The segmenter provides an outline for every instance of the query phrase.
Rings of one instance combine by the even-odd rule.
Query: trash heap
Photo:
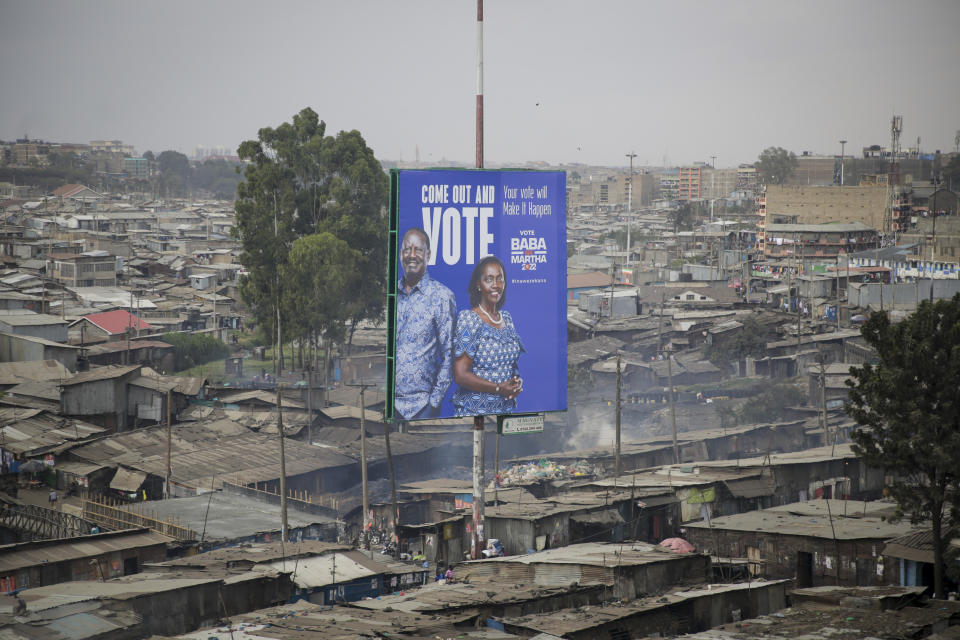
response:
[[[569,465],[559,464],[544,458],[538,461],[514,466],[499,473],[500,487],[523,485],[545,480],[584,478],[597,474],[595,467],[586,460],[579,460]]]

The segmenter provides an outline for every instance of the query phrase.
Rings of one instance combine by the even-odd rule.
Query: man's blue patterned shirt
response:
[[[407,292],[402,279],[398,285],[397,306],[397,336],[396,349],[395,408],[404,417],[412,417],[429,405],[439,408],[452,381],[452,344],[456,314],[456,301],[453,293],[448,287],[430,278],[429,273],[424,273],[423,277],[411,291]]]

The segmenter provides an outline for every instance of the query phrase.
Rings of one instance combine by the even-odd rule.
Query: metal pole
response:
[[[312,444],[313,440],[313,419],[314,415],[312,409],[312,364],[307,364],[307,375],[308,379],[307,392],[308,425],[308,444]],[[365,408],[361,407],[361,411]]]
[[[286,473],[285,462],[285,443],[284,428],[282,420],[282,383],[278,383],[276,401],[278,413],[278,433],[280,440],[280,483],[281,525],[281,542],[286,540],[288,530],[287,507]]]
[[[820,395],[822,416],[822,425],[824,433],[824,445],[829,444],[829,437],[827,411],[825,392],[825,365],[822,350],[818,344],[819,376]]]
[[[841,165],[840,182],[840,186],[844,186],[844,151],[847,140],[840,140],[841,148],[841,159],[840,157]]]
[[[931,276],[929,300],[933,304],[934,298],[935,257],[936,258],[935,250],[936,244],[936,226],[937,212],[936,208],[937,192],[937,181],[935,176],[934,181],[931,207],[931,213],[933,217],[932,228],[931,257]]]
[[[171,463],[172,451],[172,432],[171,409],[171,404],[172,390],[168,390],[167,395],[167,449],[166,472],[165,497],[169,499],[171,496],[171,485],[172,467]]]
[[[368,547],[372,559],[372,547],[369,543],[369,506],[368,477],[366,447],[365,420],[365,387],[361,384],[360,391],[360,402],[361,406],[360,419],[361,443],[361,472],[362,486],[363,530],[368,543]]]
[[[484,168],[484,150],[483,146],[484,138],[483,115],[483,0],[477,0],[476,75],[476,168]]]
[[[841,258],[845,255],[842,251],[838,254],[836,270],[837,292],[837,332],[841,330],[842,303],[841,294],[841,290],[840,269],[839,269]]]
[[[616,399],[615,444],[615,477],[619,477],[621,472],[621,384],[622,378],[621,359],[621,355],[617,354],[617,376]]]
[[[482,548],[484,537],[484,512],[485,502],[484,491],[485,487],[484,472],[484,416],[475,416],[473,432],[473,495],[471,541],[471,559],[478,559],[482,558]]]
[[[630,264],[631,250],[631,233],[632,211],[632,188],[633,166],[633,161],[637,154],[632,151],[625,156],[629,158],[630,167],[627,185],[628,189],[627,228],[626,244],[627,258],[627,263]]]
[[[372,547],[369,543],[370,516],[369,509],[368,479],[366,446],[365,421],[365,389],[375,385],[359,383],[361,384],[349,384],[345,386],[359,387],[360,391],[360,420],[361,442],[361,471],[362,493],[362,506],[363,510],[362,523],[362,537],[367,543],[370,553],[371,559],[373,555]]]
[[[471,558],[478,559],[482,556],[481,552],[483,540],[484,508],[484,416],[475,416],[473,431],[473,494],[471,544]],[[483,168],[484,164],[483,91],[483,0],[477,0],[476,77],[476,168]]]
[[[674,394],[674,388],[672,382],[672,355],[671,350],[667,350],[668,373],[669,395],[672,430],[672,440],[674,460],[674,464],[679,464],[679,459],[677,439],[677,433],[675,409]]]
[[[392,457],[389,434],[390,432],[390,424],[384,424],[384,430],[385,444],[388,466],[388,470],[390,482],[393,516],[392,538],[395,543],[394,550],[394,558],[396,558],[399,552],[399,541],[398,532],[400,515],[397,497],[395,475]],[[365,412],[365,408],[361,406],[361,416]]]
[[[799,243],[800,250],[799,263],[797,267],[797,351],[798,365],[799,363],[799,355],[801,347],[801,286],[800,273],[803,267],[802,247],[803,247],[798,233],[795,237],[796,238],[795,243]]]

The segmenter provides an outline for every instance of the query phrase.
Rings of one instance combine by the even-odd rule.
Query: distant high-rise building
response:
[[[133,146],[125,144],[120,140],[92,140],[89,144],[91,151],[97,152],[118,153],[127,156],[132,156],[136,154]]]
[[[150,178],[150,163],[147,158],[139,157],[127,157],[123,159],[123,172],[127,174],[129,178],[144,179]]]
[[[696,166],[680,167],[679,169],[677,198],[682,201],[698,200],[702,198],[701,184],[702,172],[703,168],[700,164]]]

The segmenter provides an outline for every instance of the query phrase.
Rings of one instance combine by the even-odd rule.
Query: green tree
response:
[[[228,346],[213,336],[199,334],[179,333],[168,333],[163,335],[163,341],[174,346],[174,367],[178,372],[202,364],[227,357],[230,351]]]
[[[760,359],[766,355],[766,345],[771,334],[768,326],[762,323],[752,316],[748,316],[740,320],[744,327],[735,331],[737,331],[735,336],[722,342],[707,345],[704,349],[704,355],[714,364],[719,365],[740,360],[748,356]]]
[[[192,188],[211,192],[216,198],[233,199],[236,193],[236,187],[241,179],[237,165],[222,159],[209,159],[201,163],[197,164],[192,170],[190,178],[190,184]]]
[[[189,159],[183,153],[167,150],[160,153],[157,159],[159,166],[159,184],[164,195],[168,196],[178,196],[185,195],[188,187],[191,173]]]
[[[740,424],[754,424],[775,422],[783,418],[783,408],[798,405],[805,401],[806,395],[802,389],[792,384],[779,384],[771,387],[759,395],[747,401],[736,410],[736,421]]]
[[[170,150],[167,150],[160,153],[157,159],[159,166],[160,172],[165,174],[170,173],[177,174],[185,179],[189,176],[190,170],[189,159],[182,153]]]
[[[871,466],[884,469],[895,478],[890,490],[902,513],[908,514],[914,523],[929,519],[932,525],[935,564],[934,589],[937,597],[943,598],[944,544],[942,526],[950,508],[955,518],[960,498],[960,395],[960,299],[959,295],[950,300],[923,302],[915,313],[900,323],[893,325],[885,313],[874,313],[861,329],[862,336],[878,352],[878,362],[851,369],[850,393],[846,411],[859,424],[853,433],[854,451]]]
[[[303,237],[294,241],[289,254],[289,261],[281,269],[281,275],[285,284],[284,297],[284,308],[291,320],[291,332],[299,335],[324,337],[330,340],[342,340],[345,334],[345,324],[350,319],[352,310],[348,301],[353,291],[359,287],[359,274],[357,267],[362,258],[362,254],[328,231]]]
[[[682,230],[692,230],[696,221],[696,209],[694,204],[689,202],[683,202],[675,209],[671,210],[668,214],[668,222],[673,228],[675,234]]]
[[[354,263],[338,267],[351,269],[357,276],[348,296],[337,300],[347,313],[351,329],[361,320],[382,317],[386,271],[386,208],[389,180],[358,131],[341,132],[334,136],[326,135],[326,124],[308,107],[293,117],[292,122],[259,130],[257,139],[243,142],[237,151],[246,164],[235,202],[236,223],[234,230],[244,249],[239,259],[251,273],[241,278],[241,292],[258,322],[268,325],[274,339],[317,337],[301,333],[318,324],[314,319],[291,321],[304,304],[291,304],[286,289],[296,290],[294,270],[290,263],[290,253],[297,238],[326,233],[356,252]],[[307,259],[298,260],[298,268],[309,268]],[[295,333],[285,335],[287,324]]]
[[[798,163],[796,155],[780,147],[769,147],[760,154],[755,166],[759,173],[762,184],[783,184],[794,172]]]

